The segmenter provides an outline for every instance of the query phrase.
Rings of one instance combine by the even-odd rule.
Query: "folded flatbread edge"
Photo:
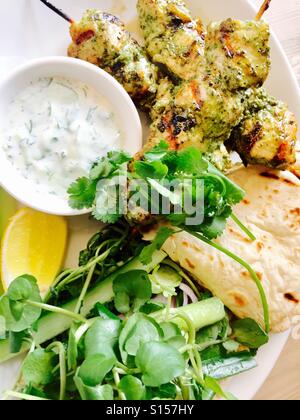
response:
[[[237,215],[254,234],[257,239],[254,243],[230,220],[225,233],[218,241],[252,265],[264,287],[270,308],[271,328],[272,332],[281,332],[288,329],[295,323],[299,323],[300,307],[300,179],[297,171],[299,166],[295,167],[294,173],[268,170],[258,166],[239,169],[231,174],[230,178],[248,192],[246,198],[234,210]],[[264,321],[262,305],[257,287],[246,270],[233,260],[188,234],[183,231],[172,236],[163,246],[163,250],[176,262],[193,275],[198,282],[222,300],[227,307],[239,318],[251,317],[264,326]]]

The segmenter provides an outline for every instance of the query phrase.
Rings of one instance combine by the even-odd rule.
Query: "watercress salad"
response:
[[[68,192],[70,196],[70,206],[77,209],[92,208],[93,215],[96,219],[105,223],[115,223],[125,215],[129,223],[139,225],[157,222],[167,223],[168,227],[159,230],[156,238],[143,254],[143,262],[149,262],[153,251],[161,248],[166,240],[177,230],[186,232],[228,256],[245,268],[256,285],[260,294],[264,315],[266,333],[270,331],[269,309],[265,291],[257,274],[248,263],[241,258],[222,246],[214,240],[223,234],[226,226],[227,220],[231,217],[234,221],[251,240],[255,240],[254,236],[233,213],[233,206],[241,202],[245,195],[244,191],[218,170],[202,156],[201,152],[196,147],[189,147],[179,151],[170,151],[167,143],[163,141],[145,154],[143,159],[137,161],[124,152],[113,152],[95,162],[91,169],[89,178],[80,178],[70,186]],[[137,192],[140,198],[132,203]],[[156,192],[155,200],[151,193]],[[186,201],[191,204],[186,208]]]
[[[254,320],[237,320],[225,309],[223,303],[201,287],[160,250],[153,250],[145,263],[145,256],[148,252],[137,230],[123,221],[108,227],[89,240],[87,248],[80,253],[79,266],[76,270],[66,270],[58,276],[46,298],[42,301],[36,279],[29,275],[24,275],[16,279],[0,299],[0,363],[21,352],[29,351],[23,363],[19,379],[15,389],[6,393],[5,398],[14,397],[29,400],[134,400],[152,399],[203,400],[212,399],[216,395],[229,399],[235,398],[223,391],[219,381],[257,366],[254,357],[257,349],[268,341],[268,336]]]

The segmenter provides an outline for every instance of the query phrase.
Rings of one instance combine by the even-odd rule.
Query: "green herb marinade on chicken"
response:
[[[297,139],[297,123],[294,114],[288,110],[287,105],[267,94],[263,88],[247,91],[246,111],[241,124],[234,130],[228,145],[238,152],[245,164],[260,164],[272,168],[285,169],[294,164],[296,160],[296,156],[295,151]]]
[[[193,80],[183,83],[178,86],[174,86],[167,79],[159,87],[157,96],[157,100],[152,111],[152,122],[150,136],[143,152],[157,144],[163,139],[169,143],[172,149],[180,149],[193,145],[203,152],[206,157],[216,166],[223,171],[230,168],[232,164],[229,154],[224,145],[224,141],[229,138],[233,127],[237,126],[241,121],[244,110],[244,106],[242,102],[242,95],[218,90],[206,80]]]
[[[268,76],[270,67],[270,49],[269,44],[270,34],[269,25],[263,21],[244,21],[228,19],[221,22],[214,22],[208,25],[205,53],[207,68],[207,73],[213,78],[215,82],[231,90],[244,89],[255,87],[260,87],[266,80]]]
[[[205,39],[203,25],[200,39],[192,41],[201,53],[196,60],[191,60],[188,54],[182,54],[178,42],[180,33],[187,30],[187,25],[193,21],[190,13],[182,1],[160,0],[138,0],[138,9],[141,28],[145,37],[147,51],[156,63],[163,64],[167,74],[183,79],[175,88],[170,82],[163,83],[157,94],[157,100],[152,112],[153,121],[150,138],[145,150],[159,142],[162,138],[170,143],[171,148],[181,148],[191,144],[196,145],[216,166],[224,171],[230,167],[231,163],[229,155],[224,145],[242,119],[242,114],[248,115],[248,105],[246,89],[259,87],[264,83],[269,73],[270,63],[270,50],[269,43],[270,33],[268,24],[261,20],[245,21],[229,19],[219,22],[213,22],[208,27]],[[288,166],[294,159],[294,143],[293,135],[296,130],[291,113],[283,112],[282,105],[278,105],[272,112],[272,121],[274,125],[268,136],[268,145],[265,141],[258,143],[250,155],[247,138],[243,134],[242,126],[235,130],[235,140],[230,146],[239,153],[245,164],[252,163],[262,163],[275,168]],[[184,36],[181,37],[182,49],[189,46]],[[265,110],[265,116],[270,117],[270,111]],[[205,44],[205,53],[203,57],[202,49]],[[173,61],[177,55],[175,67]],[[262,130],[267,127],[266,121]],[[242,123],[245,127],[245,117]],[[255,89],[251,95],[255,95]],[[270,153],[270,147],[274,153]]]
[[[112,75],[119,81],[134,100],[142,101],[155,96],[157,85],[157,69],[148,59],[144,51],[126,30],[124,24],[115,16],[95,10],[88,10],[83,17],[78,23],[73,23],[71,27],[71,35],[73,42],[70,46],[68,52],[69,56],[82,59],[96,65],[105,70]]]
[[[145,40],[146,49],[155,64],[161,65],[172,76],[184,80],[189,80],[193,78],[197,78],[202,70],[205,71],[204,48],[205,31],[201,20],[193,20],[190,12],[183,1],[179,0],[138,0],[137,6],[140,24]]]
[[[193,145],[203,152],[206,157],[221,170],[226,172],[232,165],[229,150],[237,151],[245,165],[258,163],[273,168],[285,168],[294,163],[297,126],[294,116],[283,103],[275,100],[259,89],[268,76],[270,64],[269,49],[269,25],[261,20],[243,21],[230,19],[209,24],[206,32],[200,20],[194,20],[184,2],[177,0],[138,0],[138,8],[140,23],[145,39],[147,52],[136,42],[119,19],[109,14],[94,10],[87,11],[80,22],[71,24],[71,33],[73,42],[69,48],[69,55],[95,64],[112,74],[124,87],[134,100],[149,112],[152,121],[150,135],[144,149],[136,158],[142,158],[145,151],[164,140],[175,150]],[[261,103],[260,109],[253,107],[253,103]],[[159,70],[154,64],[161,64]],[[147,53],[155,63],[151,63]]]

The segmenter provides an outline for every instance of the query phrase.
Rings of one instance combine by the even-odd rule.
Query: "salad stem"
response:
[[[120,377],[118,372],[117,369],[113,369],[113,374],[114,380],[118,393],[120,400],[126,401],[126,398],[124,394],[119,388],[120,381]]]
[[[254,235],[239,219],[234,213],[233,215],[232,213],[231,218],[241,229],[252,241],[256,241],[257,238]]]
[[[62,401],[65,399],[66,387],[66,380],[67,376],[66,367],[66,354],[65,349],[62,343],[60,342],[54,342],[48,346],[47,351],[53,350],[56,349],[58,350],[59,358],[60,378],[60,401]]]
[[[64,315],[77,321],[81,323],[86,323],[87,321],[84,317],[80,315],[62,308],[53,306],[51,305],[41,303],[28,300],[27,299],[24,303],[34,307],[39,308],[46,311]]]
[[[77,303],[76,307],[74,311],[77,314],[79,314],[85,297],[88,290],[93,277],[94,272],[96,267],[96,264],[90,268],[90,269],[83,287]],[[106,253],[108,257],[110,251],[107,251]]]
[[[120,362],[118,360],[116,363],[116,367],[120,369],[125,372],[125,373],[129,375],[133,375],[141,373],[140,369],[136,368],[137,369],[131,369],[126,366]]]
[[[202,362],[201,357],[199,353],[195,347],[193,350],[195,357],[196,362],[199,372],[200,375],[202,379],[203,382],[204,378],[202,366]]]
[[[192,350],[194,346],[190,344],[188,344],[183,347],[179,349],[179,352],[182,354],[186,353],[188,351]]]
[[[199,369],[199,367],[195,359],[195,355],[194,351],[190,350],[189,353],[189,358],[190,360],[194,371],[197,379],[197,382],[201,385],[203,385],[203,376],[202,369]]]
[[[206,238],[202,235],[191,230],[185,227],[185,231],[203,242],[211,246],[234,260],[246,269],[255,283],[258,289],[262,303],[263,310],[264,316],[265,329],[266,333],[270,333],[270,317],[268,301],[266,296],[265,291],[256,273],[252,267],[248,263],[238,256],[222,246],[221,245]]]

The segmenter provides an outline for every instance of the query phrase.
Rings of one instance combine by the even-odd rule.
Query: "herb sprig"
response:
[[[121,152],[110,153],[93,165],[89,178],[81,178],[71,185],[68,191],[70,198],[70,206],[77,209],[92,208],[94,217],[105,223],[114,223],[125,215],[131,217],[130,205],[126,208],[126,198],[129,202],[134,192],[126,190],[125,186],[132,181],[141,180],[145,182],[147,186],[145,193],[147,200],[142,210],[146,214],[155,206],[155,216],[162,216],[175,226],[189,225],[194,231],[203,233],[208,239],[214,239],[220,236],[224,231],[227,219],[232,215],[232,207],[243,199],[245,192],[205,160],[199,150],[193,147],[188,148],[182,151],[169,151],[166,143],[162,142],[146,154],[143,161],[131,161],[130,171],[126,172],[126,165],[132,160],[129,156]],[[115,194],[117,182],[126,174],[126,181],[123,185],[123,194]],[[156,203],[151,202],[150,188],[155,189],[159,197]],[[170,209],[170,214],[165,214],[162,204],[162,198],[166,207]],[[188,201],[191,205],[188,214],[183,206]],[[125,202],[122,206],[116,200],[119,195]],[[247,235],[251,235],[247,229],[239,221],[239,226],[243,228]],[[164,186],[171,183],[175,191],[171,191]],[[201,222],[197,221],[197,211],[201,211]]]
[[[181,151],[170,151],[167,143],[162,142],[146,153],[142,161],[131,161],[129,156],[121,152],[115,152],[102,159],[93,166],[89,178],[81,179],[74,183],[69,189],[70,199],[70,205],[75,208],[92,208],[94,216],[100,221],[113,223],[125,216],[131,221],[141,222],[140,218],[135,217],[135,209],[130,208],[131,193],[127,189],[127,184],[135,180],[143,180],[147,185],[139,188],[138,192],[146,197],[146,207],[141,206],[137,213],[149,223],[149,216],[153,220],[168,222],[169,226],[161,229],[152,243],[142,254],[141,259],[144,263],[151,260],[151,256],[156,249],[160,249],[169,236],[179,231],[185,231],[228,256],[241,265],[246,268],[257,287],[260,295],[263,309],[266,333],[270,332],[270,323],[268,303],[264,289],[256,273],[248,263],[238,256],[214,241],[224,233],[227,222],[230,217],[244,232],[252,241],[256,238],[233,213],[233,207],[243,200],[245,192],[206,160],[198,149],[190,147]],[[126,176],[126,181],[122,188],[118,183],[118,193],[122,190],[121,197],[122,205],[116,202],[116,195],[109,195],[109,191],[120,181],[120,176]],[[150,188],[155,189],[159,197],[154,204],[149,193]],[[175,182],[176,186],[175,191],[165,188],[166,183]],[[170,210],[169,214],[164,214],[163,201]],[[188,200],[191,205],[189,210],[185,210],[184,203]],[[130,163],[130,172],[125,172],[125,165]],[[155,215],[148,210],[155,208]],[[120,211],[111,211],[112,207]],[[199,221],[199,210],[202,214]]]

